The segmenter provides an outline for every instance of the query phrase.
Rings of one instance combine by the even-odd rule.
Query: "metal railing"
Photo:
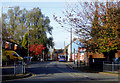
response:
[[[103,72],[117,72],[117,74],[120,69],[120,63],[118,64],[116,64],[113,62],[104,61],[103,64]]]

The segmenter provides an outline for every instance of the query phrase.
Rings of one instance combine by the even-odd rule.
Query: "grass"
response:
[[[105,73],[114,74],[118,74],[120,73],[108,72],[102,72]]]

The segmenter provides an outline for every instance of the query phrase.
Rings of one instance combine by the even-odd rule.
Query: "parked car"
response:
[[[120,57],[116,57],[118,58],[115,58],[114,63],[116,64],[120,64]]]
[[[66,61],[66,59],[64,55],[59,55],[59,62],[61,62],[64,61],[62,62]]]
[[[9,58],[7,59],[14,60],[18,60],[16,61],[20,60],[23,60],[23,58],[18,54],[14,51],[12,50],[5,50],[6,56]]]

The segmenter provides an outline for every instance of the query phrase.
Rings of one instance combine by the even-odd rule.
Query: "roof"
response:
[[[3,40],[9,42],[11,42],[9,43],[20,45],[18,44],[13,41],[11,40],[13,39],[2,39],[3,42]]]

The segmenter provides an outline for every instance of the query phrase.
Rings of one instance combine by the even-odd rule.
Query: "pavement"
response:
[[[27,71],[25,72],[27,73],[23,74],[20,74],[14,75],[14,66],[12,65],[7,65],[9,66],[4,66],[0,67],[0,69],[2,73],[2,76],[0,73],[0,77],[2,77],[2,81],[10,80],[24,78],[29,77],[33,75],[33,74]],[[26,67],[26,71],[27,69],[27,67],[33,65],[33,64],[37,64],[46,62],[47,61],[42,62],[34,61],[28,64],[26,64],[27,66]]]
[[[2,75],[2,81],[5,81],[8,80],[6,81],[16,79],[25,78],[33,75],[30,73],[25,73],[27,74],[23,74],[11,75]]]
[[[26,73],[22,74],[20,74],[14,75],[14,66],[13,65],[10,65],[6,66],[0,67],[1,72],[2,72],[0,76],[1,78],[2,76],[2,81],[10,80],[14,79],[25,78],[33,75],[31,74],[33,73],[30,73],[26,71]]]
[[[118,72],[104,72],[97,70],[99,69],[92,68],[82,65],[78,64],[78,67],[76,62],[74,65],[74,62],[68,62],[67,65],[69,68],[76,70],[82,71],[83,72],[96,73],[108,75],[119,76]]]

